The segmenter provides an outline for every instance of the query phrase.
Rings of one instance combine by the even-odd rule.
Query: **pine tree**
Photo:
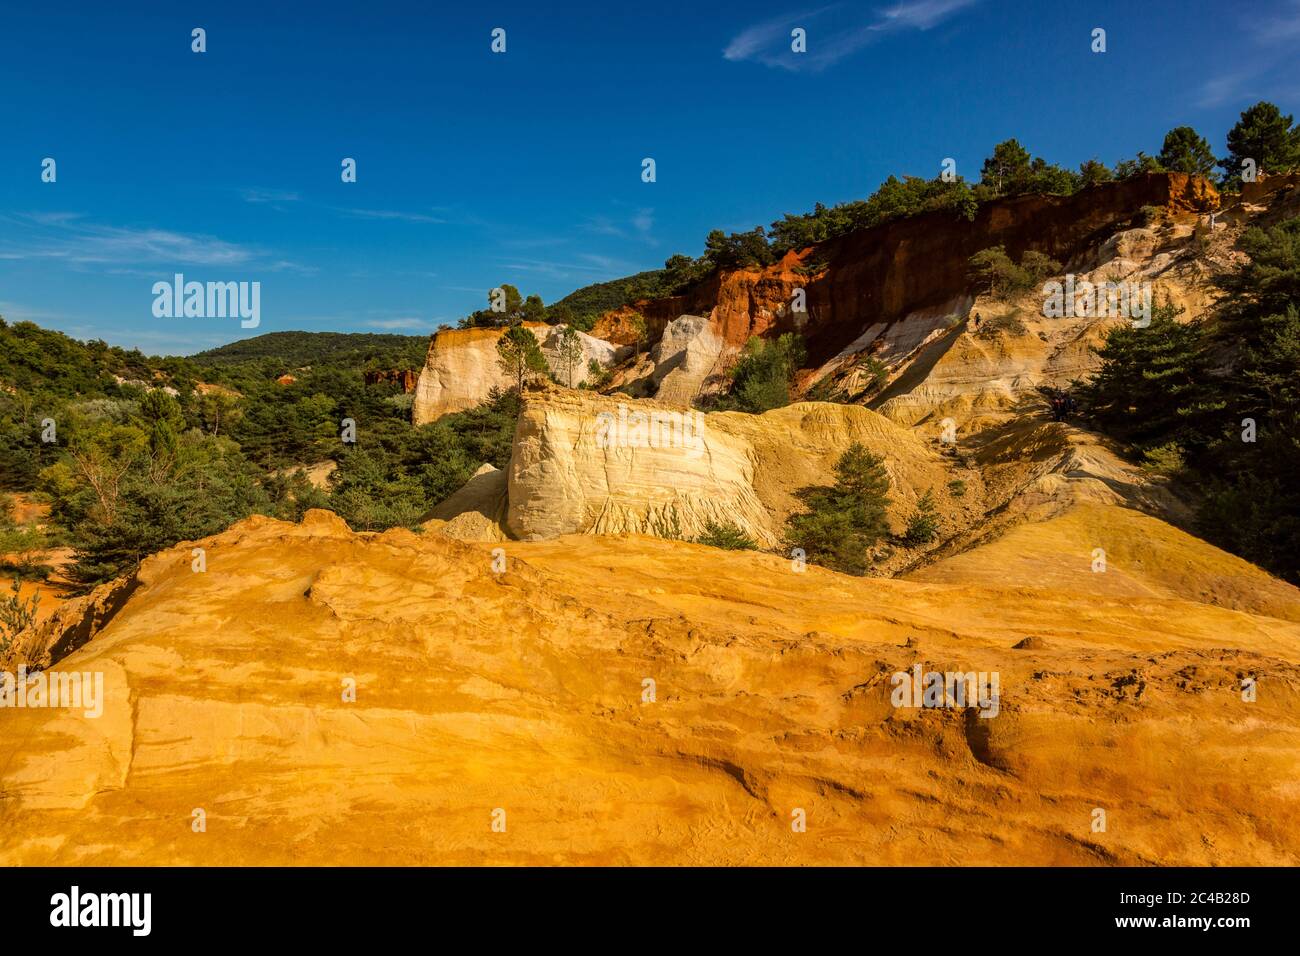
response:
[[[573,372],[576,365],[580,364],[584,354],[581,338],[576,330],[571,327],[565,327],[559,332],[557,352],[560,362],[565,371],[566,377],[566,386],[573,388]]]
[[[786,540],[789,547],[803,548],[809,561],[847,573],[864,574],[871,562],[867,551],[889,532],[888,515],[890,480],[882,459],[855,441],[838,460],[835,471],[836,479],[834,486],[820,486],[803,489],[799,495],[807,508],[805,512],[791,516],[787,521]]]
[[[1240,244],[1250,259],[1243,267],[1218,279],[1217,284],[1226,294],[1219,306],[1223,324],[1222,338],[1229,345],[1256,347],[1260,346],[1264,318],[1285,313],[1288,307],[1300,301],[1300,218],[1292,218],[1266,229],[1252,228],[1243,235]]]
[[[788,405],[791,401],[792,387],[796,374],[806,358],[806,351],[801,338],[791,333],[786,333],[771,341],[752,336],[746,344],[732,374],[732,384],[729,394],[721,405],[756,414]]]
[[[927,490],[918,501],[917,506],[908,522],[904,537],[906,543],[913,546],[931,543],[938,536],[939,518],[936,505],[931,490]]]
[[[1300,128],[1293,128],[1291,115],[1282,115],[1278,107],[1270,102],[1262,101],[1247,109],[1227,135],[1228,155],[1219,163],[1225,170],[1225,184],[1239,184],[1244,161],[1250,159],[1255,163],[1257,170],[1277,173],[1300,165]]]
[[[985,160],[982,166],[980,183],[995,197],[1014,194],[1024,191],[1031,179],[1031,155],[1016,139],[1012,138],[996,145],[991,156]]]
[[[646,322],[644,318],[640,313],[634,312],[629,319],[629,324],[634,336],[634,357],[639,356],[640,350],[648,335]]]
[[[546,374],[548,370],[546,360],[532,331],[521,325],[514,325],[505,331],[497,341],[498,362],[501,369],[514,380],[516,390],[521,393],[525,382],[540,374]]]
[[[1103,346],[1097,351],[1102,363],[1092,380],[1081,388],[1081,400],[1090,417],[1111,433],[1143,450],[1173,441],[1190,450],[1205,445],[1206,437],[1200,429],[1211,402],[1204,330],[1200,323],[1181,323],[1176,320],[1182,310],[1167,303],[1155,306],[1149,326],[1142,328],[1126,323],[1112,328]]]
[[[1218,282],[1226,294],[1219,304],[1223,322],[1217,345],[1230,354],[1230,371],[1214,381],[1216,399],[1223,408],[1218,435],[1206,454],[1201,473],[1208,488],[1197,518],[1200,530],[1210,540],[1269,569],[1295,583],[1300,583],[1300,448],[1300,302],[1300,218],[1288,220],[1267,230],[1251,229],[1241,241],[1251,258],[1247,265]]]
[[[1080,165],[1081,187],[1085,188],[1091,186],[1111,181],[1113,177],[1110,169],[1102,163],[1095,159],[1091,159]]]
[[[1216,164],[1216,160],[1207,141],[1190,126],[1179,126],[1166,133],[1158,160],[1161,166],[1166,170],[1204,176],[1210,176]]]

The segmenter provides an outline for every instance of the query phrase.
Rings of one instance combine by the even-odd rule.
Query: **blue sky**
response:
[[[18,4],[10,0],[0,23],[0,314],[154,353],[186,354],[252,334],[289,329],[426,333],[483,305],[488,288],[506,281],[551,301],[582,285],[660,266],[672,252],[700,253],[706,231],[766,225],[781,214],[866,196],[891,172],[933,176],[949,155],[971,179],[994,143],[1014,135],[1034,153],[1067,165],[1157,151],[1168,127],[1193,124],[1217,150],[1241,110],[1262,97],[1300,113],[1300,0],[1251,3],[1023,2],[1019,0],[887,0],[876,3],[781,2],[500,4],[184,2]],[[261,281],[261,327],[251,333],[231,319],[157,319],[150,287],[177,272],[194,281]],[[788,52],[794,26],[807,29],[807,54]],[[190,52],[193,27],[207,29],[207,53]],[[1090,52],[1092,28],[1107,30],[1107,53]],[[357,159],[357,183],[340,181],[342,158]],[[490,52],[492,28],[506,29],[506,54]],[[57,183],[41,183],[43,158],[57,161]],[[642,158],[656,159],[657,182],[641,182]]]

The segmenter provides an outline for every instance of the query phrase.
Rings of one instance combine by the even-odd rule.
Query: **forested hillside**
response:
[[[192,358],[196,363],[204,365],[230,365],[265,359],[275,360],[291,366],[303,366],[329,362],[339,363],[352,360],[371,362],[380,367],[417,367],[423,360],[428,337],[391,334],[286,331],[269,333],[241,340],[196,354]]]

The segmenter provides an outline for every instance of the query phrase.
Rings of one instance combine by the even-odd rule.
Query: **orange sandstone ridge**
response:
[[[1169,534],[1155,580],[1136,562],[1122,576],[1054,573],[1042,585],[996,568],[1019,552],[990,547],[983,563],[967,556],[947,581],[940,562],[921,581],[857,579],[810,567],[799,573],[785,558],[636,536],[568,536],[548,541],[468,544],[433,533],[354,534],[329,512],[311,512],[299,526],[255,517],[205,541],[207,572],[195,573],[190,542],[148,558],[137,576],[65,610],[39,640],[74,648],[50,672],[104,674],[104,715],[95,721],[70,710],[0,708],[0,861],[7,865],[208,864],[1006,864],[1295,864],[1300,861],[1300,624],[1200,602],[1170,579],[1168,567],[1216,568],[1213,548]],[[999,674],[1000,708],[991,720],[970,709],[894,707],[891,675],[922,669]],[[1129,511],[1108,505],[1086,513],[1088,526],[1103,529]],[[1074,560],[1058,549],[1037,558],[1046,571]],[[1257,700],[1242,700],[1242,677],[1258,677]],[[1106,831],[1094,832],[1095,810],[1105,811]]]

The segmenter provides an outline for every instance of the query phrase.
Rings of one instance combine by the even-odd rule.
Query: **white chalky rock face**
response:
[[[635,409],[623,416],[614,402],[572,401],[563,394],[529,404],[517,427],[509,475],[508,529],[513,536],[525,539],[548,538],[563,534],[639,532],[667,536],[700,534],[709,521],[731,521],[767,543],[775,542],[768,517],[753,489],[753,466],[744,443],[727,434],[695,427],[705,416],[629,401],[624,407]]]
[[[692,539],[704,533],[710,523],[734,524],[763,547],[779,546],[786,517],[800,507],[795,494],[801,488],[830,482],[835,461],[854,440],[887,457],[900,509],[944,478],[936,454],[910,432],[859,406],[800,404],[756,416],[733,412],[705,414],[650,401],[553,389],[530,395],[517,427],[508,475],[506,530],[511,537],[529,540],[575,533],[604,534],[631,532]]]
[[[725,344],[713,328],[707,316],[683,315],[667,325],[660,340],[650,352],[650,359],[654,366],[651,376],[656,400],[675,405],[688,406],[700,392],[704,380],[714,371]]]
[[[420,425],[435,421],[445,415],[475,407],[487,401],[493,388],[506,389],[514,384],[501,368],[498,360],[497,343],[505,329],[496,328],[444,329],[433,337],[416,387],[412,416],[413,424]],[[589,364],[593,359],[604,369],[611,365],[627,351],[605,341],[580,332],[583,354],[573,367],[573,383],[575,387],[590,379]],[[568,380],[558,353],[561,326],[526,323],[537,338],[549,365],[563,383]]]
[[[616,345],[578,330],[577,334],[583,354],[572,364],[572,386],[577,387],[593,380],[589,365],[593,360],[604,370],[632,351],[630,347]],[[544,355],[552,372],[561,384],[569,385],[568,370],[560,351],[562,336],[565,326],[557,325],[534,329]]]

